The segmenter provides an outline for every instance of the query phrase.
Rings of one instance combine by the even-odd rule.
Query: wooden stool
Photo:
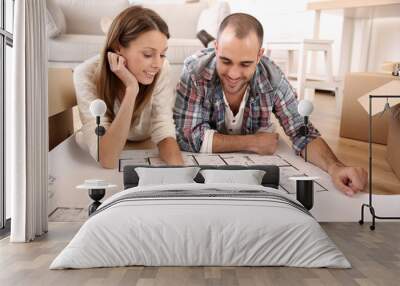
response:
[[[288,51],[288,62],[286,66],[286,75],[290,77],[294,59],[294,52],[298,51],[298,64],[296,76],[297,78],[297,86],[298,98],[299,100],[304,98],[305,88],[328,90],[335,92],[337,104],[337,107],[340,111],[341,99],[341,86],[333,79],[332,52],[332,47],[333,41],[329,40],[323,40],[306,39],[299,41],[269,41],[265,43],[266,56],[271,57],[272,51]],[[306,75],[307,71],[308,53],[309,51],[316,52],[324,52],[325,68],[325,77],[308,76]]]

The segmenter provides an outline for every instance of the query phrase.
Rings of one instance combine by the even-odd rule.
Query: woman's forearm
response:
[[[159,151],[160,155],[160,158],[169,165],[184,165],[184,164],[181,152],[179,147],[175,139],[171,137],[168,137],[159,142],[157,146],[158,146]]]
[[[124,147],[128,136],[131,124],[132,116],[137,94],[138,94],[137,89],[132,89],[128,87],[125,92],[125,95],[123,99],[119,110],[107,131],[104,136],[101,137],[99,150],[100,152],[100,163],[102,167],[107,168],[115,168],[120,154]]]

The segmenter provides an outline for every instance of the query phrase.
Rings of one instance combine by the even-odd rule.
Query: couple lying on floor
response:
[[[272,112],[276,116],[298,155],[303,156],[306,144],[308,151],[308,161],[329,173],[335,186],[349,196],[363,190],[367,181],[366,171],[362,168],[346,166],[340,162],[315,128],[310,124],[308,137],[302,136],[300,130],[303,125],[303,119],[297,111],[298,103],[295,92],[282,72],[272,61],[263,55],[263,29],[258,20],[249,15],[241,13],[232,14],[224,19],[220,25],[214,48],[205,49],[186,59],[175,94],[170,87],[168,62],[165,57],[169,35],[168,26],[154,11],[138,6],[132,6],[119,14],[113,21],[108,31],[104,49],[99,56],[89,59],[74,70],[74,81],[80,115],[83,126],[77,137],[78,144],[88,150],[93,157],[97,158],[97,140],[95,132],[96,123],[89,110],[90,103],[97,98],[104,99],[108,110],[100,122],[107,130],[100,140],[100,165],[106,168],[116,168],[119,156],[127,141],[140,141],[150,138],[158,147],[161,159],[170,165],[183,165],[181,150],[192,152],[225,152],[246,151],[264,155],[273,155],[279,142],[271,121]]]

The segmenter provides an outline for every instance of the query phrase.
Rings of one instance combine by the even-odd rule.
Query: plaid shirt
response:
[[[201,51],[185,60],[181,78],[176,90],[176,100],[174,110],[174,117],[176,128],[177,141],[183,151],[199,152],[203,141],[205,130],[213,129],[222,134],[227,134],[224,118],[225,114],[225,108],[222,90],[222,86],[216,71],[216,58],[214,48],[209,48]],[[245,106],[241,135],[254,134],[261,128],[267,128],[272,125],[271,118],[272,112],[277,117],[286,135],[290,137],[295,151],[298,155],[306,144],[321,134],[310,124],[308,139],[300,135],[299,130],[304,121],[297,111],[297,95],[280,69],[264,55],[257,65],[256,70],[250,82],[250,94]]]

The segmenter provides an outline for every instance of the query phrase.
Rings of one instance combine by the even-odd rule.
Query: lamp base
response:
[[[97,209],[101,204],[100,200],[104,197],[106,189],[89,189],[88,192],[90,198],[94,200],[94,201],[88,208],[88,212],[89,216],[94,212],[97,210]]]
[[[311,210],[313,206],[314,200],[314,184],[313,180],[297,180],[296,183],[296,198],[307,210]]]

